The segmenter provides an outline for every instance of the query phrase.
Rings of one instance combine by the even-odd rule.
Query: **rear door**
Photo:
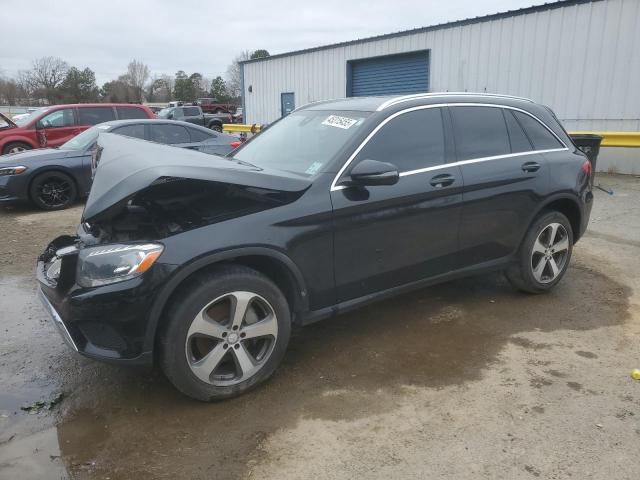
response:
[[[82,131],[77,125],[73,108],[65,108],[56,110],[45,115],[37,122],[38,138],[41,147],[45,147],[54,148],[59,146],[66,142]]]
[[[498,259],[514,253],[518,248],[531,214],[538,205],[543,193],[548,174],[548,167],[543,153],[536,150],[514,115],[522,115],[536,122],[528,113],[498,106],[463,105],[450,107],[453,122],[457,159],[461,164],[464,181],[463,205],[460,229],[460,266],[469,266]]]
[[[443,108],[425,108],[394,115],[381,127],[361,149],[342,176],[348,178],[349,171],[362,160],[369,159],[393,163],[400,171],[400,180],[396,185],[361,187],[333,187],[331,195],[334,211],[334,261],[337,301],[342,302],[440,274],[449,270],[458,248],[458,233],[462,186],[462,178],[459,166],[446,164],[450,149]]]

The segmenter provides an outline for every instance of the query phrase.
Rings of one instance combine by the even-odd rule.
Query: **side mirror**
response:
[[[41,130],[45,128],[43,124],[40,120],[38,120],[35,125],[36,130]]]
[[[399,173],[397,167],[393,164],[369,159],[365,159],[357,164],[350,172],[350,176],[351,182],[347,183],[351,185],[364,186],[395,185],[399,180]]]
[[[172,112],[168,114],[167,115],[167,119],[172,119],[174,118],[174,114]]]

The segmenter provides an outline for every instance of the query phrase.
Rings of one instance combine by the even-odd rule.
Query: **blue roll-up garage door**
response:
[[[397,94],[406,94],[427,92],[429,88],[429,51],[424,51],[351,61],[348,63],[347,96],[363,96]]]

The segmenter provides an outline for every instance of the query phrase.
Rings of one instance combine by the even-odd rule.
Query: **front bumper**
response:
[[[28,201],[28,183],[27,172],[19,175],[0,176],[0,203],[11,203]]]
[[[149,315],[157,292],[164,283],[172,270],[172,266],[157,264],[140,277],[121,282],[94,288],[84,288],[76,284],[75,279],[77,252],[58,257],[55,252],[60,252],[69,244],[78,240],[74,237],[61,237],[53,241],[38,261],[37,270],[37,277],[40,284],[39,294],[46,310],[52,318],[54,324],[66,343],[74,350],[83,355],[95,359],[112,363],[146,366],[151,365],[153,360],[152,345],[147,345],[145,341],[149,336]],[[47,277],[47,271],[55,261],[61,261],[59,277],[53,280]]]

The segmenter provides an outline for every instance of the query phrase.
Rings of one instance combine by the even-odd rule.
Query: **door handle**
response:
[[[438,188],[449,186],[454,183],[455,179],[456,178],[449,174],[442,174],[434,177],[430,180],[430,184],[435,187]]]
[[[527,172],[535,172],[539,170],[541,166],[539,163],[535,162],[525,162],[522,166],[522,171]]]

